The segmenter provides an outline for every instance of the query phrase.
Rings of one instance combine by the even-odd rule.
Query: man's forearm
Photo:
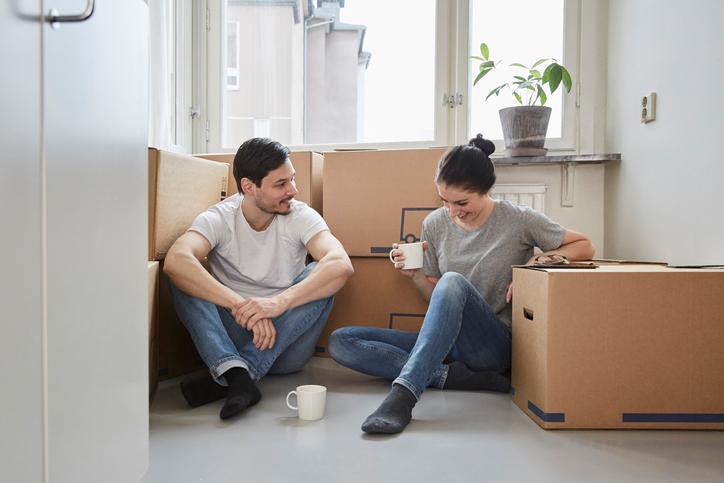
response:
[[[219,282],[209,273],[193,255],[178,253],[167,257],[164,264],[164,271],[178,288],[184,292],[195,297],[203,299],[220,306],[231,308],[236,304],[244,300],[241,296]]]
[[[338,292],[344,285],[353,272],[353,269],[347,257],[323,257],[317,264],[308,277],[284,291],[278,296],[284,301],[284,305],[289,309],[317,300],[331,296]]]

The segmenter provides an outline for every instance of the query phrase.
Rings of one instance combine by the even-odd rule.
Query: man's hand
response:
[[[268,298],[261,297],[255,298],[248,298],[232,307],[232,312],[237,324],[246,329],[251,331],[263,319],[272,319],[284,313],[287,309],[287,305],[282,298],[276,296]]]
[[[271,348],[274,346],[276,338],[276,331],[272,319],[264,318],[257,323],[252,330],[253,334],[253,342],[256,348],[263,351]]]
[[[414,278],[414,276],[422,269],[411,269],[403,270],[404,262],[406,258],[402,251],[396,250],[400,247],[398,243],[393,243],[392,246],[393,250],[391,252],[393,262],[396,269],[400,270],[400,273],[410,278]],[[423,254],[427,247],[427,241],[422,241]]]

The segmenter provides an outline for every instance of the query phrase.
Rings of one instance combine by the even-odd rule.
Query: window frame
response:
[[[579,0],[564,0],[564,52],[562,60],[574,78],[574,85],[570,94],[563,97],[564,112],[561,138],[547,138],[546,145],[550,154],[580,152],[602,147],[605,130],[605,81],[600,81],[600,75],[606,76],[605,57],[599,54],[605,47],[606,6],[586,5]],[[317,144],[290,145],[291,150],[324,151],[339,149],[391,149],[448,146],[468,142],[469,95],[472,84],[469,70],[470,0],[436,0],[436,46],[434,114],[435,129],[434,139],[423,141]],[[225,81],[220,63],[225,57],[226,19],[222,2],[201,0],[195,2],[194,83],[194,104],[200,107],[200,114],[194,121],[194,152],[233,152],[235,148],[222,148],[222,98]],[[451,108],[444,99],[451,94],[459,98],[462,92],[462,102]],[[495,140],[496,152],[501,153],[504,148],[503,140]],[[593,81],[590,90],[580,88],[585,80]],[[602,114],[600,100],[603,95],[604,102]]]
[[[194,127],[191,112],[194,93],[193,72],[195,65],[193,61],[193,25],[195,21],[191,2],[187,0],[180,2],[172,2],[169,31],[169,83],[170,87],[169,91],[171,112],[166,114],[170,117],[171,127],[171,144],[166,148],[173,152],[186,153],[191,152],[194,146]]]
[[[226,37],[228,41],[228,30],[231,24],[233,24],[235,32],[236,54],[236,67],[226,67],[225,80],[225,87],[227,91],[229,90],[234,91],[239,90],[240,86],[239,78],[240,74],[240,55],[239,51],[240,47],[240,22],[235,20],[226,21],[227,35]],[[230,85],[228,80],[230,75],[233,75],[236,79],[235,85]],[[228,43],[224,45],[228,45]]]

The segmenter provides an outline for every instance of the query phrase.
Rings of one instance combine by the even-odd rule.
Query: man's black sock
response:
[[[228,387],[217,384],[207,370],[205,372],[192,374],[183,379],[180,385],[182,394],[187,403],[193,408],[198,407],[223,398],[227,395]]]
[[[244,368],[237,367],[228,370],[223,374],[228,384],[228,392],[226,401],[220,412],[220,419],[228,419],[240,413],[245,409],[258,403],[261,398],[261,394],[249,374]]]
[[[398,384],[393,384],[391,391],[376,411],[371,414],[363,423],[361,429],[367,433],[381,433],[388,434],[399,433],[408,425],[411,420],[411,412],[417,401],[413,393],[403,386]]]
[[[506,393],[510,391],[510,379],[494,371],[472,371],[463,362],[455,361],[448,365],[448,374],[444,385],[444,389],[461,390],[471,390],[469,391],[482,390],[493,391]]]

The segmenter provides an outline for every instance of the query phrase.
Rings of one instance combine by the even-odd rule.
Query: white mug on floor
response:
[[[389,257],[394,264],[393,255],[393,251],[397,250],[402,252],[405,258],[403,270],[418,269],[423,267],[423,242],[414,242],[416,243],[399,244],[397,249],[390,250]]]
[[[296,390],[291,391],[287,394],[286,403],[289,408],[298,412],[298,417],[303,420],[308,420],[312,421],[321,419],[324,415],[327,390],[325,386],[317,385],[303,385],[297,387]],[[297,401],[297,406],[290,405],[290,397],[295,394]]]

